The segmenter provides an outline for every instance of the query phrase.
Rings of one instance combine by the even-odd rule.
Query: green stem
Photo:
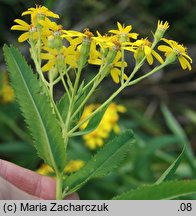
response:
[[[73,91],[73,84],[72,83],[69,75],[68,72],[69,71],[71,67],[70,66],[67,70],[66,68],[66,72],[64,74],[66,75],[67,81],[68,84],[71,91]]]
[[[132,82],[129,82],[128,86],[134,85],[135,84],[147,77],[153,74],[161,69],[166,66],[167,66],[167,64],[163,64],[159,66],[154,68],[153,70],[142,76],[136,79],[131,81]]]
[[[41,54],[41,30],[42,29],[38,28],[38,35],[37,50],[37,57],[38,63],[40,68],[41,66],[41,56],[40,58]]]
[[[49,94],[48,94],[52,103],[52,105],[57,115],[60,122],[62,129],[64,126],[64,122],[60,113],[59,112],[59,111],[54,101],[53,97],[52,93],[53,95],[53,91],[50,91]]]
[[[78,134],[76,132],[75,135],[72,133],[75,131],[85,122],[91,118],[95,115],[103,108],[107,105],[126,87],[125,83],[124,85],[120,87],[117,91],[113,93],[107,101],[106,101],[100,106],[92,113],[89,115],[75,126],[75,127],[70,130],[68,134],[71,136],[75,136]]]
[[[71,99],[71,97],[69,91],[69,90],[65,82],[61,69],[59,71],[61,79],[61,80],[66,91],[70,102]]]
[[[66,120],[65,125],[63,129],[63,136],[65,143],[65,150],[67,147],[68,141],[69,135],[68,137],[68,132],[71,119],[72,111],[73,111],[73,107],[75,102],[75,98],[77,91],[78,87],[81,74],[82,70],[82,68],[78,68],[78,69],[75,82],[74,85],[74,87],[71,99],[70,104],[68,111]]]
[[[56,200],[62,200],[63,198],[62,182],[62,174],[57,174],[56,179]]]
[[[82,102],[74,113],[73,112],[72,119],[73,119],[82,108],[86,103],[91,96],[92,94],[95,90],[98,85],[99,84],[95,84],[95,82],[93,86],[91,89],[88,94]]]
[[[43,83],[46,87],[47,90],[48,88],[51,89],[51,84],[47,82],[47,81],[44,77],[42,72],[41,67],[37,59],[34,46],[33,45],[32,43],[31,46],[31,50],[32,58],[34,61],[36,69]],[[48,95],[49,96],[53,106],[54,110],[55,110],[60,122],[62,127],[63,127],[64,123],[60,114],[57,108],[53,98],[53,94],[51,90],[49,90]]]
[[[85,85],[83,89],[84,91],[97,79],[100,75],[100,70],[92,79],[92,80]]]
[[[92,113],[80,122],[75,127],[70,130],[68,134],[71,136],[77,136],[77,133],[74,133],[82,124],[91,118],[98,112],[112,101],[124,88],[128,86],[132,83],[132,85],[150,75],[154,73],[167,65],[168,64],[163,64],[153,70],[147,74],[131,82],[130,81],[133,77],[135,73],[139,70],[143,63],[143,61],[146,59],[143,59],[134,69],[130,76],[126,81],[117,91],[112,94],[108,100],[107,100],[99,107]]]
[[[124,49],[121,50],[122,55],[121,60],[122,58],[122,64],[120,77],[121,83],[122,86],[124,83],[124,69],[125,69],[124,65],[125,61],[124,56]]]
[[[101,76],[100,79],[98,79],[101,74],[104,74],[104,71],[107,70],[108,70],[108,64],[107,67],[103,67],[101,66],[99,71],[97,75],[93,78],[93,82],[94,82],[92,87],[91,89],[85,98],[74,113],[73,112],[72,119],[73,119],[82,108],[86,103],[93,93],[97,87],[103,79],[106,76]],[[88,85],[88,84],[83,88],[83,92],[85,89]]]

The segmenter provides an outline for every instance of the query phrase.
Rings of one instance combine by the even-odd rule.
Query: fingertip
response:
[[[78,193],[73,193],[69,195],[64,198],[64,200],[80,200]]]

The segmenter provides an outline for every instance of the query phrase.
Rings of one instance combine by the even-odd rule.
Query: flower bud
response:
[[[164,23],[162,23],[164,22],[159,20],[157,25],[157,29],[154,35],[155,40],[158,41],[162,38],[165,33],[165,32],[169,27],[169,23],[167,21]]]
[[[136,65],[138,65],[145,56],[145,54],[142,48],[138,48],[134,54],[134,57],[136,61]]]
[[[62,48],[63,44],[62,42],[62,38],[58,36],[49,36],[48,39],[48,47],[54,49],[55,47],[58,51],[59,50]]]
[[[87,61],[89,55],[91,42],[89,39],[85,38],[84,39],[80,49],[80,57],[78,61],[78,66],[79,68],[83,68]]]

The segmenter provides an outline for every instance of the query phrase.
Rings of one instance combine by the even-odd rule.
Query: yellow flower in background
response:
[[[86,163],[82,160],[70,160],[66,166],[65,167],[64,172],[65,174],[69,174],[73,172],[75,172],[81,169],[85,164]],[[54,171],[50,166],[46,164],[42,164],[39,169],[38,168],[36,172],[42,175],[52,175],[50,176],[54,175]]]
[[[160,45],[157,49],[165,53],[166,58],[167,57],[175,53],[176,59],[177,57],[181,65],[182,69],[184,69],[184,70],[188,68],[189,72],[192,68],[191,66],[192,60],[188,54],[187,52],[187,48],[175,41],[162,38],[163,41],[169,45]]]
[[[9,85],[8,78],[7,74],[3,74],[2,79],[0,85],[0,103],[3,103],[4,104],[13,102],[15,98],[15,95],[13,90],[11,86]]]
[[[112,33],[118,36],[121,43],[122,42],[127,42],[131,39],[129,38],[136,39],[137,39],[138,35],[137,33],[131,33],[132,27],[133,26],[129,25],[125,27],[124,23],[122,26],[118,21],[117,24],[118,30],[109,30],[109,33]]]
[[[42,175],[49,175],[54,174],[54,170],[48,165],[46,164],[42,164],[38,170],[36,172]]]
[[[136,61],[140,62],[143,58],[145,55],[146,57],[146,58],[149,64],[152,65],[154,60],[153,57],[157,59],[161,64],[163,64],[163,60],[161,56],[155,51],[151,49],[151,45],[152,45],[150,41],[146,38],[141,38],[143,39],[138,40],[135,42],[134,43],[135,46],[139,48],[136,49],[136,52],[134,54],[134,59],[135,57]]]
[[[84,142],[85,140],[85,145],[89,148],[93,150],[97,148],[98,147],[102,147],[104,144],[105,139],[109,137],[111,131],[114,131],[117,135],[120,131],[120,128],[118,124],[119,118],[119,113],[124,113],[126,112],[126,108],[122,105],[118,105],[115,103],[111,103],[105,113],[98,127],[92,132],[88,134],[83,136]],[[95,110],[99,105],[97,104],[92,104],[85,107],[81,120],[82,120],[85,118]],[[87,126],[88,122],[86,122],[79,128],[82,130]]]
[[[75,172],[81,169],[85,164],[86,163],[82,160],[70,160],[66,166],[64,170],[64,173],[68,174],[74,172]]]

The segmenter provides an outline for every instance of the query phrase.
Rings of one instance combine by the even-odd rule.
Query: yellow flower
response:
[[[83,33],[81,32],[76,31],[72,30],[63,30],[63,33],[62,38],[66,38],[70,43],[72,45],[76,47],[81,44],[82,44],[83,41],[88,42],[90,43],[92,39],[93,35],[94,36],[92,32],[87,28],[85,28]]]
[[[152,45],[150,41],[146,38],[138,40],[135,42],[134,43],[135,46],[138,47],[136,50],[135,54],[134,52],[134,57],[138,63],[139,62],[143,59],[143,58],[145,55],[147,60],[150,65],[153,64],[153,57],[154,57],[162,64],[163,64],[163,60],[161,56],[155,51],[151,49],[151,45]]]
[[[36,172],[42,175],[49,175],[54,174],[54,170],[48,165],[46,164],[42,164],[38,170]]]
[[[68,48],[64,46],[63,46],[60,52],[56,49],[46,48],[48,47],[42,48],[48,53],[42,53],[41,55],[41,59],[44,60],[48,60],[48,62],[44,65],[42,67],[42,71],[44,72],[52,70],[57,64],[61,64],[62,68],[64,66],[65,68],[66,64],[72,67],[72,68],[76,68],[77,66],[77,60],[79,56],[78,52],[76,51],[75,51],[74,47],[70,46]]]
[[[8,80],[8,76],[5,74],[3,74],[2,81],[2,83],[0,83],[1,84],[0,87],[0,103],[6,104],[7,103],[13,102],[15,98],[14,92],[11,86],[9,85]]]
[[[40,19],[44,19],[46,17],[59,18],[59,16],[51,11],[47,8],[45,6],[37,5],[36,6],[34,9],[33,7],[28,9],[28,10],[22,13],[22,16],[27,15],[31,15],[31,19],[33,23],[34,22],[37,25]]]
[[[112,63],[111,62],[112,66],[110,73],[115,83],[119,83],[121,74],[121,67],[123,66],[123,62],[120,61],[122,55],[120,51],[118,51]],[[96,53],[98,54],[93,57],[97,56],[96,57],[98,58],[90,58],[88,62],[90,63],[88,64],[101,65],[108,59],[101,59],[101,55],[100,53]],[[124,74],[124,79],[127,79],[128,78],[126,74]],[[124,67],[127,67],[127,63],[125,61],[124,63]]]
[[[36,29],[35,25],[31,24],[30,25],[24,21],[20,19],[15,19],[14,22],[15,22],[19,25],[13,25],[11,28],[11,30],[15,30],[24,31],[26,32],[22,34],[21,35],[18,39],[19,42],[23,42],[27,40],[31,37],[32,39],[36,39],[38,38],[37,27]]]
[[[20,19],[16,19],[13,21],[17,23],[18,24],[11,27],[11,31],[12,30],[26,31],[19,37],[18,41],[21,42],[23,42],[31,38],[32,39],[37,39],[38,37],[38,30],[40,30],[41,24],[40,26],[40,21],[45,21],[45,25],[48,29],[45,28],[44,32],[41,33],[43,37],[45,34],[45,36],[50,33],[50,28],[54,28],[55,24],[55,23],[50,21],[47,17],[58,18],[60,17],[56,14],[55,14],[49,10],[45,7],[36,5],[36,7],[34,8],[30,8],[26,11],[22,13],[22,16],[27,15],[31,15],[31,24],[29,24],[26,22]],[[49,24],[49,20],[50,22],[50,27]],[[47,25],[48,23],[48,27]]]
[[[62,31],[63,29],[62,25],[58,25],[56,22],[52,22],[50,19],[46,18],[44,20],[40,20],[39,23],[43,27],[42,29],[42,33],[43,35],[48,37],[52,35],[55,36],[60,36],[62,35]]]
[[[109,32],[114,34],[118,36],[121,43],[122,42],[128,42],[130,38],[137,39],[138,35],[137,33],[131,33],[132,27],[133,26],[129,25],[125,27],[124,24],[122,26],[118,21],[117,24],[118,30],[109,30]]]
[[[85,141],[85,145],[92,150],[97,148],[103,146],[104,144],[105,139],[109,137],[109,135],[112,130],[117,134],[120,132],[120,128],[118,124],[117,123],[119,119],[119,112],[122,113],[126,112],[126,108],[124,106],[115,104],[116,103],[111,103],[105,113],[98,127],[92,132],[88,134],[83,136],[83,138]],[[100,105],[96,104],[92,104],[85,107],[81,120],[82,120],[88,116],[90,114]],[[85,122],[80,128],[81,130],[85,128],[88,123],[89,122]]]
[[[78,171],[79,170],[84,166],[85,162],[82,160],[70,160],[66,166],[64,170],[64,173],[68,174],[74,172]]]
[[[115,46],[116,45],[112,42],[115,41],[116,41],[116,37],[114,36],[108,35],[104,34],[106,35],[101,35],[98,30],[97,32],[96,30],[97,36],[92,37],[92,38],[95,42],[96,44],[100,46],[102,52],[106,52],[104,51],[108,49],[106,48],[111,48]]]
[[[168,57],[172,55],[175,55],[178,59],[181,65],[182,69],[184,69],[184,70],[188,68],[189,72],[192,68],[191,67],[192,60],[188,54],[187,53],[187,48],[186,48],[182,45],[178,44],[176,41],[170,40],[163,38],[162,40],[168,44],[169,45],[161,45],[157,48],[161,51],[164,52],[166,57]],[[175,58],[174,59],[175,61]]]
[[[121,69],[124,64],[124,67],[127,67],[127,63],[125,61],[124,63],[120,61],[122,54],[121,56],[121,52],[117,52],[117,54],[112,64],[112,68],[110,72],[111,75],[113,80],[114,80],[115,83],[119,83],[120,82],[121,70]],[[125,80],[128,79],[127,75],[125,74],[124,73],[124,78]]]

